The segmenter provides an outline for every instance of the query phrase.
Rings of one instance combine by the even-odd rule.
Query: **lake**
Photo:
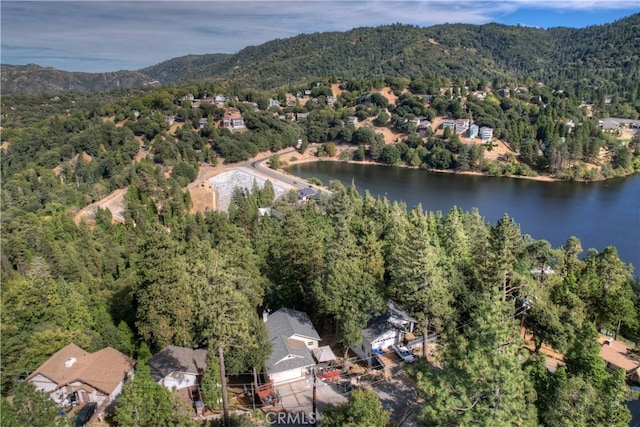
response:
[[[522,233],[531,235],[534,239],[546,239],[555,247],[562,246],[570,236],[577,236],[582,243],[583,249],[594,248],[600,251],[611,244],[617,248],[621,261],[635,265],[634,275],[639,276],[640,256],[640,175],[598,182],[545,182],[522,179],[441,173],[407,168],[328,161],[295,164],[287,168],[288,172],[306,179],[316,177],[326,185],[332,180],[338,180],[347,186],[353,182],[362,194],[366,189],[374,196],[386,197],[390,200],[405,202],[409,209],[421,203],[425,210],[447,212],[455,205],[468,212],[476,207],[487,222],[495,223],[505,212],[520,224]]]

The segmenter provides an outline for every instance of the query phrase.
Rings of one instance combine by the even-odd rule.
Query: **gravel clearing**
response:
[[[224,172],[212,177],[208,180],[213,188],[218,192],[219,206],[216,208],[221,211],[227,211],[235,188],[241,187],[248,190],[252,189],[255,183],[262,189],[266,181],[271,181],[274,188],[275,196],[277,198],[286,193],[291,187],[283,183],[277,183],[272,180],[252,171],[236,169],[228,172]]]

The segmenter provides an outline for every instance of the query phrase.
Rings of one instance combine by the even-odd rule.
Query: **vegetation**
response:
[[[393,33],[405,48],[393,62],[410,68],[389,72],[389,61],[370,61],[381,68],[341,82],[343,92],[333,103],[328,102],[335,74],[332,59],[306,83],[263,89],[217,82],[96,94],[35,95],[2,97],[1,215],[2,381],[3,413],[18,425],[54,425],[57,419],[41,396],[20,381],[53,353],[72,342],[91,352],[109,345],[141,360],[135,378],[127,383],[115,417],[122,425],[184,424],[178,404],[167,390],[154,384],[144,366],[150,348],[154,352],[169,344],[224,350],[227,373],[246,373],[261,368],[271,351],[266,330],[257,313],[264,308],[294,307],[307,312],[323,333],[334,332],[344,352],[359,342],[361,328],[393,298],[420,322],[420,335],[437,334],[441,351],[411,368],[425,402],[420,415],[424,424],[551,425],[579,407],[582,418],[576,423],[624,425],[628,421],[623,376],[606,372],[597,352],[597,329],[618,330],[633,341],[639,338],[640,285],[612,247],[583,254],[578,238],[570,237],[561,249],[523,235],[508,214],[494,224],[487,224],[478,213],[453,209],[445,215],[382,200],[331,181],[332,195],[299,206],[293,193],[275,203],[273,186],[235,191],[228,212],[191,213],[192,202],[185,186],[196,178],[201,163],[238,162],[262,152],[316,142],[318,156],[336,156],[340,142],[348,146],[355,159],[428,168],[484,171],[493,174],[547,174],[572,179],[592,179],[630,173],[640,166],[640,139],[623,140],[600,129],[597,118],[612,115],[638,119],[636,53],[626,51],[640,14],[622,21],[595,29],[603,40],[621,41],[620,51],[603,53],[591,30],[543,30],[497,26],[445,26],[423,29],[401,26],[355,30],[349,33],[307,36],[266,44],[263,52],[277,53],[284,45],[296,56],[295,42],[360,37],[357,44],[343,43],[355,58],[343,74],[360,71],[359,44],[381,58],[390,52],[379,40]],[[421,134],[412,121],[417,118],[469,118],[489,127],[517,153],[491,162],[485,158],[494,145],[465,144],[457,133],[429,129]],[[355,393],[349,404],[328,410],[327,425],[385,425],[379,402],[368,393]],[[447,45],[453,58],[476,58],[465,76],[444,77],[402,58],[415,58]],[[225,92],[242,114],[247,130],[235,133],[218,126],[225,109],[203,100],[195,109],[187,94],[200,98]],[[79,209],[126,188],[124,212],[116,223],[108,210],[97,209],[94,218],[76,219]],[[567,354],[567,367],[550,375],[538,351],[545,343]],[[222,391],[216,387],[220,373],[213,362],[205,376],[207,407],[215,408]],[[546,63],[545,76],[527,60],[552,50],[568,67]],[[398,141],[387,145],[375,126],[351,124],[355,117],[398,131]],[[533,333],[536,346],[532,353],[522,350],[519,321]],[[487,69],[479,66],[490,45],[500,46]],[[559,53],[552,37],[577,40]],[[395,103],[380,94],[383,87],[398,93]],[[286,113],[309,113],[307,118],[286,121]],[[240,62],[238,76],[250,76],[246,61]],[[268,107],[270,98],[286,105],[289,98],[294,105]],[[271,215],[259,216],[258,207],[271,206]],[[531,53],[517,46],[535,39]],[[295,67],[304,62],[277,61],[280,66]],[[437,61],[417,61],[430,67],[445,67]],[[470,93],[478,90],[488,93],[483,101]],[[292,95],[308,89],[310,97]],[[178,122],[170,128],[167,116]],[[273,168],[282,160],[274,155]]]

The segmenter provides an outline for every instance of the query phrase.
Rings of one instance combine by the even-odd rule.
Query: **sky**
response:
[[[401,23],[424,27],[444,23],[486,24],[490,22],[546,28],[560,26],[579,28],[609,23],[640,11],[640,0],[439,0],[435,1],[369,0],[330,1],[322,0],[247,1],[243,0],[225,1],[100,1],[15,1],[1,0],[0,5],[0,63],[18,65],[35,64],[67,71],[98,72],[141,69],[173,58],[190,54],[235,53],[247,46],[261,44],[270,40],[317,32],[344,31],[359,27]]]

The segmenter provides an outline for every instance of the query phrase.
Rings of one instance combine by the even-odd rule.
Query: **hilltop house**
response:
[[[58,405],[67,405],[77,403],[96,402],[99,411],[115,400],[122,390],[124,379],[133,374],[135,360],[110,347],[104,348],[94,353],[90,353],[71,343],[54,354],[26,378],[26,381],[31,382],[37,389],[46,392]]]
[[[417,321],[400,308],[395,302],[389,300],[387,306],[387,311],[381,315],[372,318],[368,323],[366,328],[362,330],[362,340],[360,345],[351,348],[361,359],[365,360],[369,363],[372,363],[372,357],[377,353],[386,352],[391,345],[399,345],[408,340],[414,339],[413,331]]]
[[[272,352],[265,364],[265,371],[269,379],[276,385],[305,378],[309,370],[315,363],[310,351],[318,348],[318,344],[321,339],[306,313],[286,308],[281,309],[267,316],[265,321],[273,347]]]

